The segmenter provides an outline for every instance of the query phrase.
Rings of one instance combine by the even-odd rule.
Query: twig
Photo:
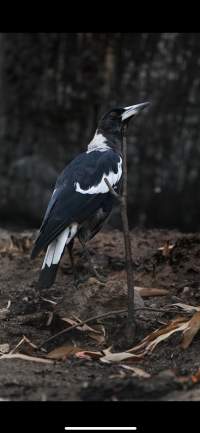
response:
[[[129,313],[127,309],[124,309],[120,310],[116,310],[105,313],[91,317],[85,320],[81,321],[71,326],[60,331],[52,336],[46,340],[40,345],[39,344],[38,349],[40,349],[46,344],[53,340],[59,336],[69,332],[70,331],[76,328],[93,321],[96,320],[112,316],[113,315],[117,315],[125,313]],[[155,312],[166,313],[175,313],[174,309],[162,309],[147,307],[139,307],[135,308],[135,311],[144,310]],[[185,314],[185,310],[184,312],[180,311],[180,313]]]
[[[117,310],[112,312],[105,313],[100,315],[94,316],[85,320],[81,321],[78,323],[71,326],[60,331],[43,342],[39,347],[40,348],[41,348],[47,343],[51,341],[57,337],[66,333],[78,327],[93,321],[93,320],[97,320],[108,316],[115,315],[122,313],[126,313],[128,311],[125,309],[121,310]]]
[[[104,180],[107,185],[109,189],[109,190],[114,197],[121,203],[122,199],[122,198],[114,189],[111,185],[108,179],[106,178],[104,178]]]

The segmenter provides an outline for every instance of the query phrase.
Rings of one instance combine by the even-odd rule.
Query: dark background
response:
[[[0,224],[11,223],[39,226],[58,173],[80,151],[85,149],[95,130],[97,120],[104,111],[116,105],[125,106],[147,101],[151,101],[151,107],[130,123],[128,140],[129,150],[128,160],[129,192],[129,216],[131,226],[162,227],[193,231],[200,230],[200,33],[15,33],[0,33]],[[111,222],[116,226],[119,221],[118,212],[114,212]]]

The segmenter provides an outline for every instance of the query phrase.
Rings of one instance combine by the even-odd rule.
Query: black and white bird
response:
[[[122,143],[123,125],[149,104],[147,102],[123,108],[115,108],[106,113],[100,120],[95,134],[86,151],[80,154],[67,165],[58,178],[44,217],[41,227],[32,252],[31,258],[35,258],[41,250],[47,250],[40,274],[38,285],[41,288],[48,288],[54,283],[60,260],[67,245],[73,270],[76,277],[72,251],[75,236],[77,237],[82,245],[86,250],[89,260],[89,253],[85,244],[89,240],[99,231],[111,212],[113,205],[114,198],[109,189],[108,185],[104,180],[107,179],[116,192],[119,192],[122,175],[122,156],[121,151]]]

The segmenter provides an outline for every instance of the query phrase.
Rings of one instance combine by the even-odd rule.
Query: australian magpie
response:
[[[35,258],[41,250],[46,250],[46,253],[40,274],[38,285],[41,288],[49,288],[54,282],[59,264],[66,245],[67,245],[73,270],[75,270],[72,251],[74,238],[78,238],[83,247],[101,228],[103,224],[110,214],[113,206],[113,197],[104,178],[106,178],[114,189],[119,193],[122,176],[122,156],[121,152],[123,128],[124,123],[141,111],[149,103],[143,103],[122,108],[115,108],[106,113],[100,120],[95,134],[86,151],[81,153],[66,166],[58,178],[44,217],[40,230],[33,249],[31,257]]]

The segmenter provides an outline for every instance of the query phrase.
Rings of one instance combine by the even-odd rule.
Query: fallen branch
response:
[[[76,328],[93,321],[93,320],[97,320],[102,318],[112,316],[110,315],[115,315],[125,313],[127,313],[127,309],[122,309],[124,310],[119,310],[102,314],[101,315],[97,315],[82,321],[60,331],[49,338],[42,343],[39,347],[40,350],[44,345],[53,340],[59,336],[64,334]]]
[[[62,330],[50,337],[46,340],[40,345],[39,344],[38,349],[41,349],[45,345],[56,338],[76,328],[83,326],[83,325],[93,321],[108,317],[114,316],[126,313],[128,313],[128,309],[124,309],[120,310],[116,310],[94,316],[82,321]],[[175,313],[174,309],[163,309],[147,307],[138,307],[134,309],[136,310],[134,311],[145,310],[153,312],[168,313]],[[185,310],[179,313],[185,314]]]

